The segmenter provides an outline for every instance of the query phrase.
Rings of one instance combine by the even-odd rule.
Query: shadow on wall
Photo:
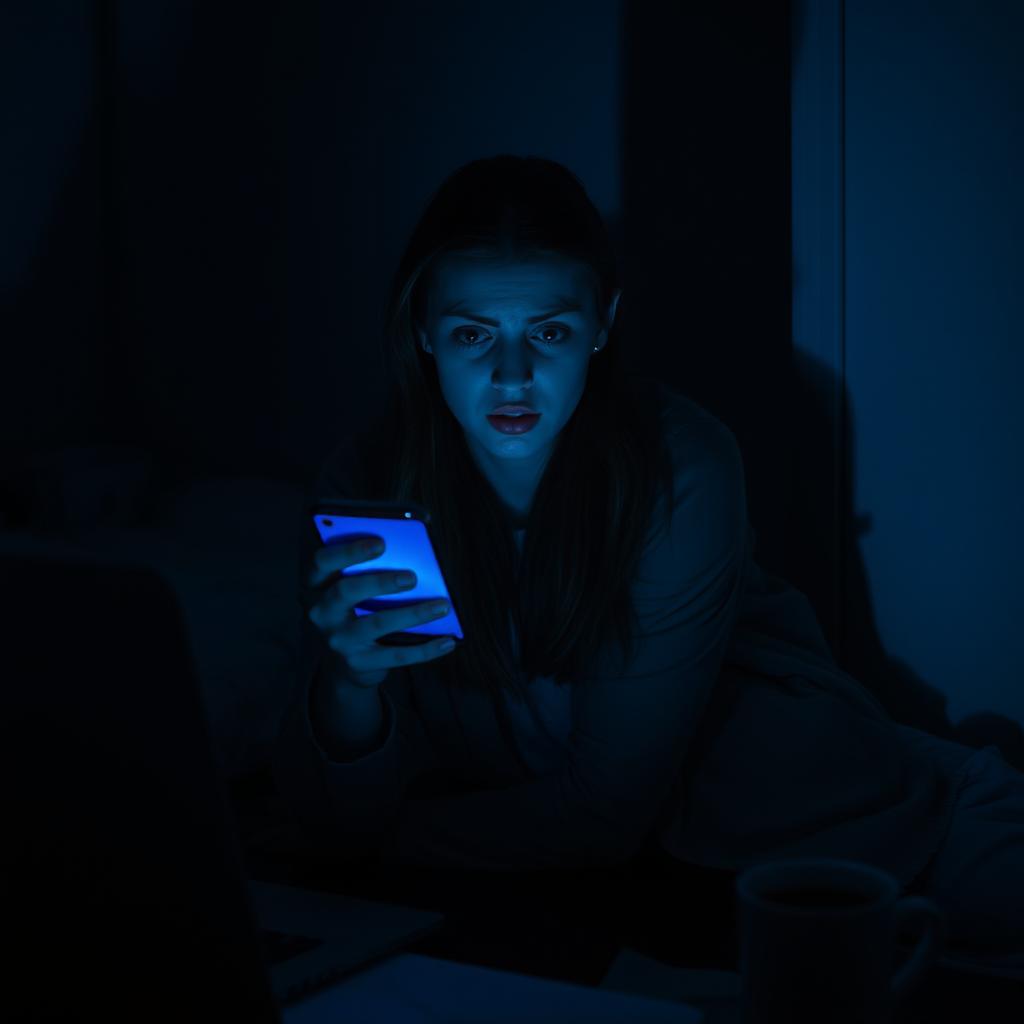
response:
[[[826,487],[808,482],[814,474],[825,480],[833,460],[831,444],[834,425],[829,398],[836,386],[835,373],[805,352],[794,351],[801,414],[805,425],[800,442],[804,482],[809,500],[794,501],[793,535],[801,539],[793,554],[791,582],[805,593],[814,605],[829,643],[841,667],[864,684],[897,722],[979,749],[991,743],[999,747],[1006,761],[1024,772],[1024,730],[1018,722],[997,712],[976,712],[954,726],[947,715],[947,695],[920,677],[903,659],[886,651],[879,634],[859,540],[873,529],[870,516],[855,516],[852,506],[852,426],[847,435],[843,460],[842,517],[849,524],[846,545],[847,604],[845,618],[845,642],[839,643],[839,608],[830,588],[831,578],[841,578],[835,542],[828,532],[832,516]]]

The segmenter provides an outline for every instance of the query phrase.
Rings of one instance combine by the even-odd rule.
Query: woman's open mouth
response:
[[[517,415],[488,415],[487,418],[492,427],[505,434],[522,434],[532,429],[539,420],[541,414],[537,413],[529,414],[524,413]]]

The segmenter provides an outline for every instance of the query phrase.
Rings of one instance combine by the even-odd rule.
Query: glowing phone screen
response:
[[[403,634],[422,636],[451,635],[461,640],[464,635],[426,527],[430,517],[416,505],[393,503],[347,501],[318,505],[311,515],[323,544],[340,543],[372,536],[380,537],[386,543],[383,554],[357,563],[341,572],[344,577],[384,571],[412,570],[418,581],[412,589],[383,594],[360,602],[355,609],[357,616],[442,598],[449,602],[450,610],[444,617],[413,625],[398,633],[386,634],[389,640],[400,643]]]

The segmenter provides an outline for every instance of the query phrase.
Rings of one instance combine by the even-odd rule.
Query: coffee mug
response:
[[[900,897],[900,884],[887,872],[861,862],[829,858],[786,859],[754,866],[742,871],[736,878],[742,1023],[747,1024],[822,1024],[886,1024],[900,1001],[916,988],[939,953],[946,929],[943,915],[932,901],[921,897]],[[905,964],[894,973],[898,933],[909,925],[917,935],[913,952]]]

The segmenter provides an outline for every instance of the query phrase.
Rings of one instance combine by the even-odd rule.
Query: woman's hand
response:
[[[365,599],[409,589],[416,584],[415,574],[392,571],[371,572],[355,576],[346,576],[324,589],[324,582],[343,569],[379,556],[384,550],[384,540],[377,538],[323,546],[316,551],[308,581],[309,588],[323,590],[319,598],[307,611],[308,617],[325,637],[329,648],[339,656],[345,672],[358,686],[371,687],[382,682],[391,668],[433,660],[449,652],[441,646],[449,638],[439,637],[417,646],[392,647],[376,644],[377,638],[445,615],[450,610],[447,601],[425,601],[403,607],[363,616],[355,615],[355,606]],[[409,583],[401,583],[402,575],[409,576]]]

